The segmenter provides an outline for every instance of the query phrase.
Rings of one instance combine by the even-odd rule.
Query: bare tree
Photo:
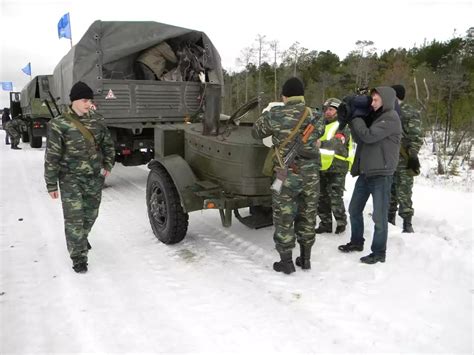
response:
[[[269,43],[271,49],[273,53],[274,59],[273,63],[274,73],[274,101],[276,101],[278,100],[277,93],[277,56],[280,54],[278,50],[278,46],[279,42],[276,40],[274,40]]]
[[[258,76],[257,93],[258,97],[262,94],[261,75],[261,70],[262,60],[266,58],[267,54],[266,48],[267,44],[268,43],[264,40],[266,36],[258,34],[256,38],[258,55]],[[261,111],[260,104],[260,100],[259,103],[259,112]]]
[[[459,97],[460,94],[462,94],[469,83],[466,79],[465,73],[461,65],[460,58],[455,57],[445,66],[444,66],[440,72],[441,78],[441,88],[444,88],[446,107],[447,108],[446,115],[445,133],[444,140],[444,152],[450,144],[450,140],[453,121],[453,106],[455,99]]]
[[[428,85],[426,80],[424,77],[423,81],[425,92],[426,94],[424,98],[420,98],[418,85],[417,82],[416,75],[414,75],[414,81],[415,93],[417,101],[420,105],[422,109],[422,113],[425,118],[428,122],[432,139],[433,145],[433,151],[437,157],[437,172],[440,176],[445,174],[445,170],[442,158],[442,153],[439,148],[439,143],[438,145],[435,125],[431,121],[428,114],[428,105],[430,98],[430,93]]]
[[[248,102],[248,67],[250,63],[252,63],[255,57],[255,52],[254,48],[250,47],[245,47],[241,52],[241,57],[237,58],[237,62],[245,67],[245,102]]]
[[[303,47],[300,47],[300,43],[298,41],[293,43],[287,51],[285,51],[285,55],[287,59],[289,62],[293,62],[293,76],[296,76],[297,70],[297,65],[302,56],[307,52],[307,49]]]
[[[359,54],[359,60],[356,77],[356,87],[364,87],[368,86],[369,82],[369,72],[373,69],[369,58],[375,51],[374,42],[370,40],[356,40],[357,51]]]

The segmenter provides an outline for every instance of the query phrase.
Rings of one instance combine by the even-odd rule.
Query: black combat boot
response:
[[[328,233],[332,233],[332,223],[330,224],[326,224],[320,223],[318,227],[315,229],[315,233],[317,234]]]
[[[411,216],[403,219],[403,228],[402,233],[414,233],[414,230],[412,224],[412,218]]]
[[[300,256],[297,257],[295,262],[297,266],[301,267],[303,269],[311,269],[311,265],[310,261],[311,255],[311,250],[312,246],[304,245],[300,245]]]
[[[388,217],[388,222],[393,225],[395,226],[396,224],[396,211],[394,212],[389,212]]]
[[[21,150],[23,148],[18,147],[18,144],[16,144],[12,143],[11,145],[11,149],[17,150]]]
[[[80,262],[73,265],[73,268],[76,273],[86,273],[88,270],[87,265],[89,265],[85,262]]]
[[[343,233],[346,229],[346,226],[344,225],[339,225],[336,227],[335,234],[339,234]]]
[[[290,250],[291,251],[279,252],[281,260],[273,264],[273,269],[278,272],[282,272],[286,274],[290,274],[296,271],[295,266],[292,259],[292,251]]]

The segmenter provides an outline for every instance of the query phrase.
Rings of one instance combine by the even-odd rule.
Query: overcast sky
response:
[[[344,1],[340,0],[260,1],[241,0],[235,1],[197,0],[127,0],[0,0],[0,44],[1,48],[0,63],[0,81],[12,81],[16,91],[20,91],[30,78],[20,70],[30,61],[33,75],[52,73],[55,66],[70,48],[70,40],[63,38],[58,40],[57,23],[65,13],[70,12],[73,44],[77,43],[94,20],[155,21],[202,31],[207,34],[220,53],[224,69],[238,69],[236,60],[244,48],[253,45],[258,34],[266,36],[266,40],[278,40],[281,49],[285,50],[295,42],[308,49],[321,51],[330,50],[342,58],[354,49],[356,40],[373,40],[378,51],[401,47],[408,48],[436,39],[443,41],[452,38],[455,30],[457,35],[464,36],[468,28],[474,25],[472,0],[372,0]],[[8,106],[8,93],[0,90],[0,107]]]

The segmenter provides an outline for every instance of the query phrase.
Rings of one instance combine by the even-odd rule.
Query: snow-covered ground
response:
[[[145,198],[147,167],[124,167],[118,164],[107,180],[99,217],[90,236],[89,273],[77,275],[72,269],[65,243],[61,205],[47,195],[43,179],[43,149],[33,149],[21,143],[22,151],[15,151],[3,144],[5,131],[0,131],[1,220],[0,239],[0,350],[0,354],[115,353],[275,353],[438,353],[473,354],[473,275],[472,271],[473,197],[470,187],[450,189],[424,177],[417,178],[414,191],[415,214],[414,221],[415,234],[402,234],[400,217],[396,226],[390,226],[386,264],[364,265],[358,259],[368,252],[347,254],[339,253],[337,246],[349,240],[349,230],[343,235],[318,235],[312,257],[312,270],[285,275],[274,272],[271,265],[277,258],[272,239],[272,227],[252,231],[235,221],[229,229],[221,227],[217,211],[194,212],[190,214],[189,230],[184,242],[171,246],[164,245],[154,237],[147,218]],[[348,205],[355,180],[348,176],[345,201]],[[372,226],[367,208],[366,237],[370,246]]]

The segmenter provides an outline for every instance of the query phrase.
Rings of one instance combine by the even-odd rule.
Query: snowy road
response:
[[[42,175],[44,149],[32,149],[25,143],[22,151],[14,151],[2,144],[0,148],[1,197],[0,268],[0,354],[65,353],[161,353],[195,352],[232,353],[283,352],[293,354],[307,352],[397,352],[416,353],[429,352],[472,353],[472,232],[472,193],[447,191],[435,187],[415,185],[415,235],[403,235],[399,226],[390,226],[387,260],[386,264],[366,265],[357,261],[364,253],[340,254],[336,246],[347,242],[349,235],[319,235],[313,253],[312,271],[299,271],[289,276],[275,273],[271,266],[277,255],[273,247],[271,227],[256,231],[250,230],[236,221],[230,229],[223,228],[215,211],[191,212],[188,234],[183,242],[173,246],[164,245],[153,236],[146,213],[145,192],[147,167],[124,167],[118,164],[107,181],[99,216],[90,236],[89,273],[74,274],[66,249],[60,202],[51,200],[46,192]],[[372,222],[367,222],[366,239],[371,240]],[[348,178],[347,204],[352,190],[353,180]],[[0,130],[0,143],[5,138]]]

